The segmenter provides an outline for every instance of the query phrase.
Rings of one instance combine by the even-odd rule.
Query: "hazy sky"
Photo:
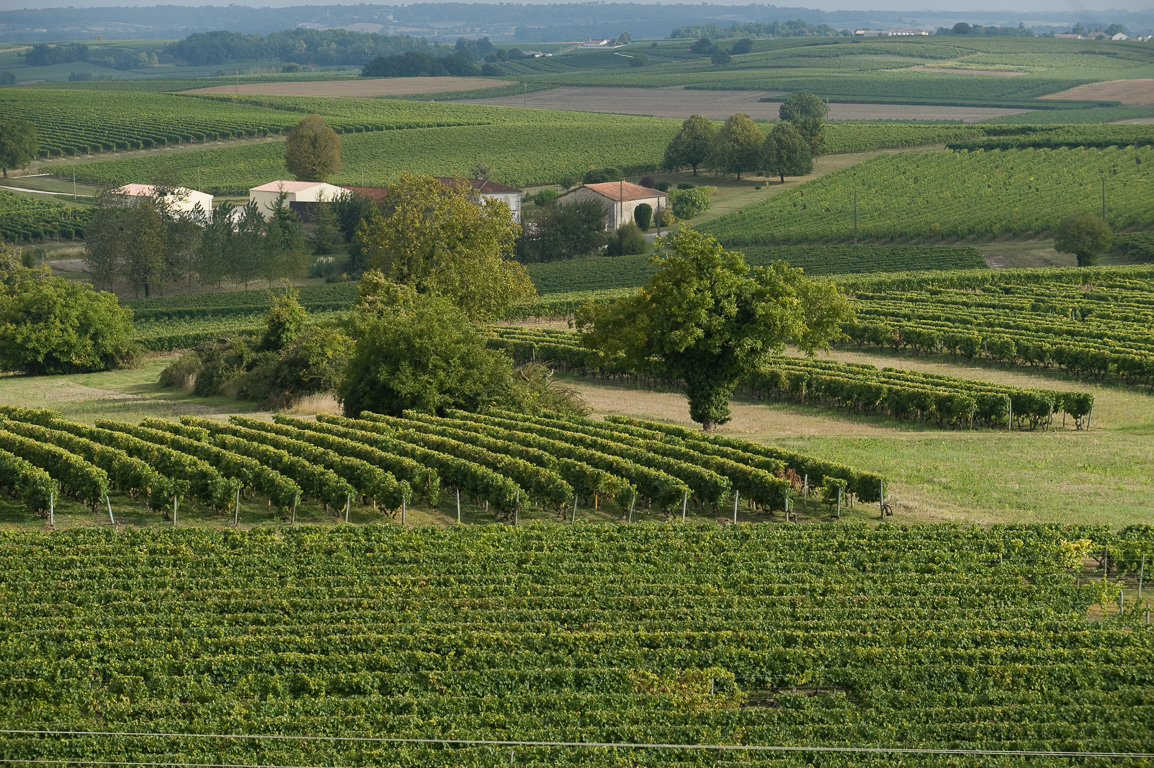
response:
[[[956,0],[809,0],[798,2],[783,1],[774,4],[784,7],[805,7],[829,11],[842,10],[957,11],[961,17],[979,10],[1028,13],[1039,12],[1076,12],[1081,15],[1089,10],[1093,16],[1108,17],[1109,11],[1078,0],[972,0],[968,2]],[[375,2],[371,0],[348,0],[338,3],[326,3],[321,0],[249,0],[242,2],[227,0],[45,0],[36,3],[25,0],[0,0],[0,10],[33,8],[37,9],[63,7],[89,8],[93,7],[175,5],[187,6],[236,5],[259,7],[278,7],[296,5],[352,5],[362,1],[370,4],[407,5],[413,2]],[[1154,5],[1154,0],[1108,0],[1107,4],[1112,9],[1135,11],[1150,10]],[[743,0],[728,0],[724,4],[743,5]],[[551,0],[519,0],[525,3],[549,2]],[[669,0],[673,2],[692,2],[692,0]],[[481,2],[497,2],[501,0],[477,0]],[[655,0],[632,0],[636,2],[652,2]],[[570,2],[575,0],[557,0],[561,2]]]

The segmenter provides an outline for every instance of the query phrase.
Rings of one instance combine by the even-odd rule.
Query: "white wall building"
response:
[[[607,227],[613,232],[623,224],[632,220],[637,207],[643,203],[650,205],[655,218],[661,210],[668,208],[666,193],[657,190],[622,181],[587,184],[572,190],[558,197],[556,203],[563,204],[591,199],[598,201],[605,208]]]
[[[472,189],[472,194],[483,199],[491,199],[503,202],[509,207],[514,222],[521,223],[522,190],[496,183],[485,179],[459,179],[448,177],[437,177],[437,180],[446,186],[455,186],[459,183],[463,183]]]
[[[250,189],[249,199],[256,202],[266,219],[270,218],[280,195],[284,193],[286,202],[308,202],[333,201],[344,194],[345,190],[340,187],[321,182],[279,180]]]
[[[196,215],[198,205],[201,213],[207,221],[211,221],[213,207],[213,196],[208,194],[187,188],[179,187],[158,187],[148,184],[126,184],[111,193],[126,198],[147,197],[162,198],[168,209],[177,215],[191,216]]]

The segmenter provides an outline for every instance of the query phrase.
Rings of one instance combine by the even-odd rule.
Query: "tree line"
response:
[[[413,51],[431,51],[437,48],[424,39],[403,35],[386,35],[354,32],[341,29],[322,30],[292,29],[265,35],[219,31],[196,33],[165,47],[164,53],[177,60],[193,66],[219,65],[250,61],[273,60],[309,65],[360,65],[376,57]]]
[[[719,128],[709,119],[697,114],[688,118],[667,146],[663,160],[663,167],[671,172],[689,165],[695,175],[701,166],[722,174],[735,173],[739,180],[742,173],[758,172],[768,176],[779,176],[783,183],[785,176],[800,176],[812,172],[813,159],[824,151],[824,119],[829,110],[827,104],[812,93],[800,92],[791,96],[778,110],[781,121],[766,133],[747,115],[739,113],[732,116]]]

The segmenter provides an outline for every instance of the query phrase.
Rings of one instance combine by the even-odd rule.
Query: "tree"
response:
[[[735,55],[749,54],[753,49],[753,41],[749,38],[743,38],[735,41],[731,49],[731,53]]]
[[[585,200],[560,204],[555,202],[540,208],[523,211],[524,229],[517,242],[516,259],[523,263],[547,262],[574,258],[594,252],[606,245],[607,237],[605,230],[605,209],[595,200]]]
[[[640,229],[645,233],[649,230],[653,215],[653,207],[646,203],[641,203],[634,209],[634,219]]]
[[[1073,215],[1067,217],[1060,222],[1055,231],[1055,249],[1060,252],[1076,254],[1078,266],[1092,266],[1096,264],[1098,254],[1110,248],[1113,241],[1113,234],[1108,223],[1099,217],[1091,215]]]
[[[647,242],[643,233],[637,224],[632,221],[627,221],[618,229],[608,244],[606,251],[606,256],[616,256],[635,255],[644,253],[647,247]]]
[[[265,224],[263,275],[270,284],[280,279],[295,281],[305,277],[308,265],[308,256],[303,229],[300,219],[287,205],[286,195],[281,193],[272,211],[272,216]]]
[[[390,280],[413,287],[418,293],[443,296],[459,306],[471,319],[486,321],[496,319],[507,307],[535,296],[535,289],[523,266],[510,259],[520,227],[513,222],[508,206],[498,201],[476,199],[467,184],[444,184],[431,177],[406,175],[388,189],[389,214],[381,223],[358,235],[361,247],[369,254],[369,266],[379,270]]]
[[[779,107],[779,116],[782,121],[787,121],[793,124],[809,144],[812,156],[817,158],[824,150],[824,121],[828,111],[828,106],[820,97],[808,92],[797,92]]]
[[[851,318],[848,301],[831,282],[811,281],[781,261],[750,271],[742,254],[724,251],[714,238],[685,228],[661,241],[665,252],[660,268],[637,294],[608,305],[587,305],[578,313],[577,326],[584,332],[583,343],[606,360],[633,370],[685,381],[691,417],[709,431],[730,419],[729,400],[736,386],[756,368],[791,342],[807,353],[826,346],[841,333],[841,324]]]
[[[970,24],[963,22],[958,22],[952,27],[952,35],[968,35],[972,33],[973,29]]]
[[[805,175],[812,172],[813,168],[812,154],[808,142],[791,123],[778,123],[771,129],[762,147],[762,170],[767,176],[778,175],[783,184],[785,175],[798,176]]]
[[[717,133],[717,128],[712,121],[699,114],[694,114],[684,121],[678,132],[671,140],[666,148],[663,163],[665,170],[675,171],[687,165],[693,168],[693,176],[697,176],[697,167],[706,161],[711,144]]]
[[[306,311],[299,301],[299,292],[290,286],[283,291],[272,296],[272,305],[265,317],[265,330],[259,345],[260,351],[280,351],[297,338],[304,330],[306,319]]]
[[[341,170],[341,139],[335,131],[326,125],[323,118],[318,114],[312,114],[299,122],[289,133],[285,151],[285,167],[297,180],[322,182]]]
[[[745,114],[737,113],[726,120],[711,143],[706,165],[720,173],[736,173],[739,181],[743,172],[755,170],[759,166],[761,147],[765,138],[760,128]]]
[[[122,308],[113,294],[97,291],[89,284],[50,276],[48,269],[32,270],[14,266],[5,258],[0,265],[0,312],[0,371],[19,371],[32,375],[73,373],[106,370],[126,366],[135,360],[136,352],[131,341],[133,330],[130,310]]]
[[[314,254],[327,254],[332,252],[339,241],[340,232],[338,215],[333,202],[321,201],[318,205],[310,223],[311,227],[307,240],[309,247]]]
[[[9,168],[22,168],[27,166],[36,156],[39,150],[36,127],[33,123],[23,120],[0,121],[0,167],[3,171],[3,177],[7,179],[7,172]]]
[[[716,48],[711,55],[711,62],[713,65],[718,67],[725,66],[731,63],[731,57],[730,53],[720,48]]]
[[[715,47],[712,41],[707,37],[701,37],[690,46],[690,50],[692,53],[705,55],[707,54],[711,54]]]
[[[451,407],[476,411],[507,399],[512,375],[512,363],[506,355],[487,347],[486,339],[463,311],[443,296],[419,294],[410,287],[388,283],[380,273],[368,272],[362,281],[354,350],[338,391],[346,415],[355,416],[363,410],[395,415],[410,409],[428,413],[442,413]]]

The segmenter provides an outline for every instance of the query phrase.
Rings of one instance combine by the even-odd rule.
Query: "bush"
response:
[[[678,190],[690,190],[696,188],[697,185],[687,182],[680,182],[677,187]]]
[[[624,179],[624,173],[620,168],[612,167],[591,169],[584,174],[582,181],[585,184],[590,184],[620,181]]]
[[[532,200],[537,207],[544,207],[550,205],[559,197],[559,191],[552,189],[543,189],[533,195]]]
[[[639,181],[639,185],[651,189],[656,188],[656,183],[654,179],[648,175],[644,175]]]
[[[671,185],[668,181],[658,181],[654,187],[659,191],[665,192],[669,190]]]
[[[640,254],[644,253],[647,247],[647,241],[639,226],[633,222],[627,222],[618,229],[614,237],[607,246],[606,255],[611,257]]]
[[[635,208],[634,215],[634,219],[638,227],[645,233],[649,230],[653,212],[652,206],[645,203],[641,203]]]
[[[698,188],[673,190],[668,193],[668,201],[674,215],[679,219],[688,219],[709,209],[712,199],[714,188],[708,186],[696,187]]]

